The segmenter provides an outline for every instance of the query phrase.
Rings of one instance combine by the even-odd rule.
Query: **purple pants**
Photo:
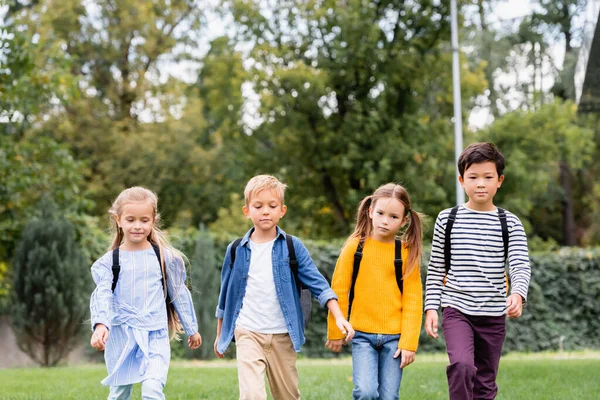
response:
[[[447,372],[450,400],[467,400],[494,399],[498,391],[496,380],[501,352],[506,332],[506,321],[505,316],[494,317],[490,316],[477,316],[467,315],[451,307],[443,308],[442,326],[447,348],[450,363],[447,367]]]

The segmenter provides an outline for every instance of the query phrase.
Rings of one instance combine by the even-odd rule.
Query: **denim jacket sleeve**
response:
[[[296,257],[298,262],[298,273],[300,281],[309,288],[312,294],[319,302],[323,308],[329,300],[338,298],[316,266],[311,257],[307,249],[299,238],[294,237],[293,239],[294,249],[296,253]]]
[[[230,266],[231,261],[231,257],[230,253],[233,242],[228,245],[223,262],[221,273],[221,284],[218,302],[215,316],[222,319],[224,316],[227,290],[232,269]]]

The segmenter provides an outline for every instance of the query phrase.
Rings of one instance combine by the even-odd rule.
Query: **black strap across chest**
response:
[[[363,255],[364,239],[361,239],[354,254],[354,258],[352,278],[349,294],[348,318],[349,321],[353,302],[355,295],[355,286],[359,271]],[[402,270],[403,266],[401,251],[402,251],[402,243],[400,239],[395,239],[395,254],[394,263],[396,280],[401,296],[403,292]]]
[[[112,268],[113,278],[111,290],[114,292],[118,281],[121,267],[120,268],[119,255],[120,252],[118,247],[113,250],[112,255],[113,261]],[[159,246],[155,243],[151,243],[153,249],[159,262],[159,266],[162,272],[162,265]],[[163,286],[163,290],[165,289],[164,284],[165,286],[165,279],[162,279]]]
[[[451,234],[453,226],[455,222],[459,206],[454,206],[451,210],[449,214],[445,230],[444,247],[444,258],[446,274],[449,272],[451,263]],[[509,236],[507,224],[506,211],[498,206],[497,208],[498,212],[498,216],[501,226],[504,249],[504,259],[506,260],[508,253],[508,248]]]

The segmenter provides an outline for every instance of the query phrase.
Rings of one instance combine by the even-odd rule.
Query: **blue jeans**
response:
[[[393,358],[398,348],[399,335],[374,334],[356,331],[352,344],[353,382],[354,382],[353,399],[360,400],[374,399],[389,400],[399,400],[399,392],[402,375],[402,370],[400,369],[401,357]]]
[[[142,400],[164,400],[163,389],[164,385],[159,380],[153,379],[147,379],[142,382]],[[129,400],[132,392],[132,385],[124,385],[120,386],[111,386],[108,400]]]

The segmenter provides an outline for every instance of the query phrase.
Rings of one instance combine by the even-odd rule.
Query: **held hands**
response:
[[[439,336],[437,332],[438,332],[438,315],[437,310],[427,310],[426,314],[425,323],[425,328],[426,332],[430,337],[434,338],[438,338]]]
[[[515,293],[508,296],[506,304],[507,308],[507,316],[510,318],[517,318],[521,316],[523,307],[522,299],[521,295]]]
[[[344,341],[347,342],[351,341],[355,334],[355,332],[351,324],[342,316],[338,316],[337,318],[336,316],[336,324],[338,328],[341,332],[342,334],[346,335]]]
[[[217,346],[219,338],[219,335],[217,335],[217,338],[215,340],[213,350],[214,348],[214,354],[219,358],[223,358],[224,356],[224,354],[217,351]]]
[[[415,353],[416,352],[398,348],[394,355],[394,358],[398,358],[398,356],[401,356],[401,361],[400,368],[402,369],[414,362],[415,358]]]
[[[194,350],[201,346],[202,342],[202,340],[201,335],[197,332],[191,336],[188,337],[188,345],[190,349]]]
[[[95,328],[90,341],[92,347],[97,350],[101,351],[105,349],[105,345],[108,338],[109,333],[108,329],[105,325],[101,324],[95,324]]]

